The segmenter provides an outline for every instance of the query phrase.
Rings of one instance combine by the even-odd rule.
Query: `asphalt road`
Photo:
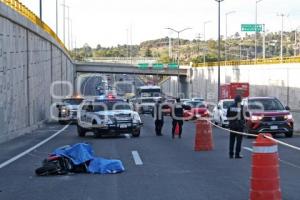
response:
[[[163,137],[155,136],[153,118],[148,115],[142,116],[144,124],[140,138],[132,138],[128,136],[124,136],[105,138],[95,138],[90,134],[84,138],[77,137],[76,125],[70,125],[58,135],[33,151],[5,166],[1,167],[4,162],[32,147],[61,130],[65,126],[54,123],[49,124],[33,132],[0,145],[0,200],[51,200],[55,199],[60,200],[164,200],[243,200],[249,199],[249,190],[251,171],[251,153],[248,149],[252,147],[253,139],[244,139],[243,144],[248,150],[243,149],[244,158],[240,160],[236,159],[228,159],[228,132],[213,128],[214,150],[206,152],[194,152],[195,123],[191,122],[184,123],[183,135],[182,139],[171,139],[171,121],[167,116],[163,130]],[[119,159],[123,162],[126,171],[120,174],[107,175],[91,174],[72,174],[61,176],[37,177],[34,172],[36,168],[40,167],[43,159],[56,148],[62,146],[86,141],[93,146],[96,155],[107,158]],[[298,189],[300,184],[300,152],[280,145],[279,151],[280,159],[280,176],[283,199],[290,200],[300,200],[300,194]],[[99,78],[91,78],[86,80],[81,88],[82,92],[86,95],[96,95],[95,84],[99,83]],[[300,135],[293,138],[278,137],[278,139],[300,147]],[[132,154],[136,150],[143,164],[138,166]]]
[[[216,200],[246,200],[249,196],[249,182],[251,174],[251,152],[243,150],[244,158],[240,160],[234,159],[228,159],[228,136],[226,132],[214,128],[213,133],[215,147],[213,151],[203,152],[197,152],[193,151],[195,127],[192,122],[184,123],[184,131],[182,139],[172,139],[170,134],[171,128],[170,118],[166,120],[163,130],[163,137],[155,136],[152,117],[148,115],[142,117],[145,124],[140,138],[133,138],[124,136],[107,138],[94,138],[91,133],[84,139],[77,137],[75,125],[71,125],[64,131],[53,139],[30,153],[10,164],[0,169],[0,200],[14,200],[18,199],[29,200],[63,199],[70,200],[156,200],[166,199],[175,200],[205,200],[209,199]],[[123,163],[126,169],[125,173],[110,175],[88,174],[72,174],[63,176],[41,177],[35,176],[34,170],[40,166],[43,159],[56,148],[69,144],[74,144],[80,142],[87,142],[93,145],[96,155],[107,158],[120,159]],[[280,167],[281,184],[283,199],[290,200],[300,200],[300,194],[298,189],[300,184],[300,152],[279,146],[281,160]],[[34,132],[0,145],[0,164],[31,147],[65,127],[57,124],[49,124],[45,127]],[[300,146],[300,137],[296,136],[292,138],[278,138],[283,141]],[[144,165],[136,165],[132,155],[132,151],[137,151]],[[251,148],[253,139],[244,138],[242,146]]]

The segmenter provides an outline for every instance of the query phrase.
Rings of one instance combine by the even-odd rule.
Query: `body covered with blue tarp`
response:
[[[121,161],[120,160],[116,160],[106,159],[100,157],[96,157],[92,148],[91,145],[84,143],[78,143],[74,145],[58,148],[52,153],[59,156],[64,156],[68,158],[72,161],[74,165],[78,165],[86,163],[87,165],[87,171],[90,173],[97,173],[104,174],[119,173],[124,171],[125,170],[123,165]]]

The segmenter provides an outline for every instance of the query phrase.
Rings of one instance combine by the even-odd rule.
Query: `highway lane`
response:
[[[195,127],[192,122],[185,123],[183,138],[172,140],[171,135],[171,123],[168,117],[163,130],[163,136],[159,137],[155,136],[153,121],[150,115],[146,115],[142,118],[145,124],[140,138],[127,138],[123,136],[107,138],[94,138],[91,134],[82,139],[76,136],[76,126],[72,125],[52,140],[32,152],[0,170],[0,199],[8,200],[13,199],[70,199],[74,200],[91,199],[127,200],[140,199],[150,200],[155,199],[204,199],[248,199],[249,191],[249,178],[251,174],[251,152],[244,150],[244,160],[228,159],[228,135],[223,131],[214,128],[214,136],[215,150],[207,152],[193,152]],[[65,176],[43,177],[34,176],[34,170],[40,166],[42,160],[57,147],[78,142],[87,142],[93,145],[96,154],[106,158],[121,159],[126,169],[125,173],[110,175],[74,174]],[[299,199],[298,189],[300,182],[300,169],[296,167],[300,165],[299,152],[280,146],[280,158],[296,166],[292,166],[284,163],[280,163],[281,185],[284,199],[293,200]],[[0,145],[0,163],[34,145],[64,126],[56,124],[50,124],[30,134],[26,135],[11,141]],[[132,156],[132,151],[137,151],[144,165],[136,165]],[[278,138],[281,140],[289,142],[299,146],[300,142],[300,136],[293,138]],[[243,146],[251,148],[253,139],[244,138]]]

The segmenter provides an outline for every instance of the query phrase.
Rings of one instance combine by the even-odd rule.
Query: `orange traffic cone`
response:
[[[260,133],[254,143],[252,158],[252,174],[251,181],[250,200],[282,200],[281,194],[279,172],[279,167],[278,156],[277,143],[265,137]],[[271,134],[265,134],[267,135],[271,137]]]
[[[175,135],[178,136],[179,134],[179,125],[180,124],[176,123],[175,130]]]
[[[200,119],[196,121],[196,128],[195,143],[194,150],[197,151],[206,151],[213,150],[214,147],[212,133],[212,128],[210,123],[203,119]]]

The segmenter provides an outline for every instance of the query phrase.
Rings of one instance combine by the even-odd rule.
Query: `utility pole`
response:
[[[198,40],[197,47],[197,54],[201,53],[200,52],[200,45],[201,39],[201,35],[200,32],[196,38]]]
[[[225,0],[216,0],[218,3],[218,102],[220,99],[220,68],[221,52],[221,44],[220,25],[221,18],[220,15],[221,6],[221,2]]]
[[[169,39],[169,58],[172,58],[172,41],[170,36]]]
[[[225,22],[226,26],[224,27],[226,27],[225,36],[225,65],[227,65],[227,42],[228,32],[227,25],[228,27],[227,21],[228,15],[233,14],[237,11],[231,11],[226,13],[225,14]]]
[[[179,96],[180,88],[179,81],[179,77],[180,61],[180,33],[186,30],[192,29],[190,28],[185,28],[181,30],[179,30],[179,31],[172,28],[165,28],[171,30],[177,33],[178,39],[178,46],[177,61],[178,68],[177,71],[177,93]]]
[[[262,0],[256,0],[255,13],[255,63],[257,60],[257,6],[259,2],[264,1]]]
[[[206,63],[206,48],[207,50],[206,41],[206,36],[205,38],[206,30],[206,24],[211,23],[211,21],[207,21],[203,22],[203,28],[204,26],[203,31],[203,36],[204,44],[203,59],[204,67]]]

